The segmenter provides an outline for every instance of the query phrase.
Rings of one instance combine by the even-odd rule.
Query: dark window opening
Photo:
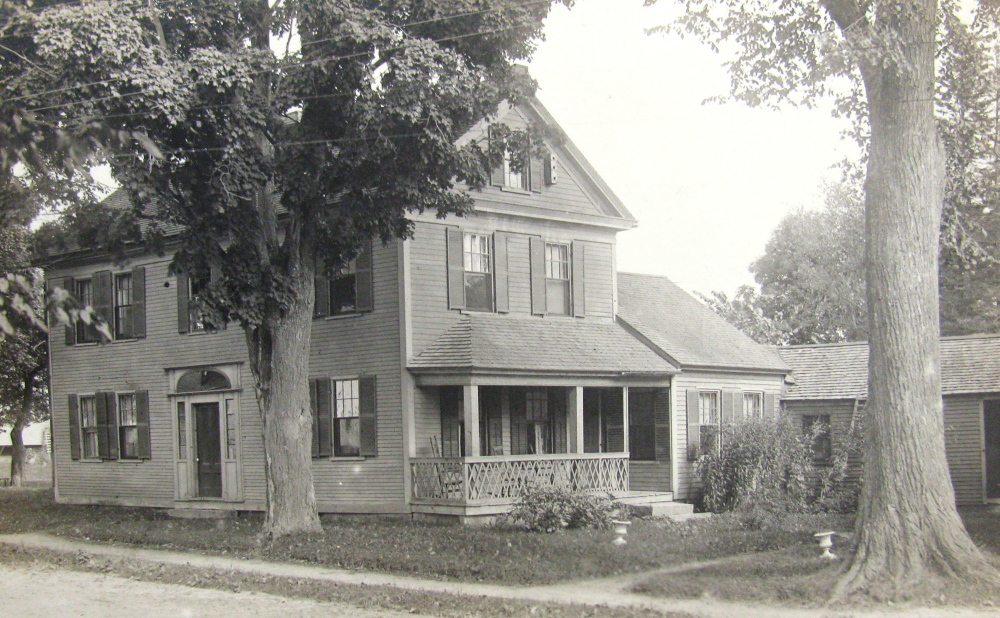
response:
[[[830,415],[803,415],[802,420],[804,433],[812,439],[812,447],[813,461],[817,463],[827,463],[831,461],[832,457],[832,445],[830,427]]]

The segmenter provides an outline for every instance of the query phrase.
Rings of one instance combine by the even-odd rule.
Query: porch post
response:
[[[580,454],[584,453],[584,425],[583,402],[583,387],[569,387],[567,390],[567,426],[569,434],[568,453],[573,454]]]
[[[465,438],[465,456],[475,457],[480,455],[479,407],[479,396],[478,385],[467,385],[463,387],[463,415]]]
[[[623,400],[622,401],[622,412],[623,434],[623,452],[629,452],[629,428],[629,387],[622,387]]]

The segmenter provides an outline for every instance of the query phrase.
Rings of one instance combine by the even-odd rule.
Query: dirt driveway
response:
[[[345,604],[283,598],[265,594],[249,592],[231,592],[131,580],[121,577],[40,566],[17,568],[0,565],[0,580],[4,585],[3,601],[0,605],[0,614],[7,618],[50,617],[54,616],[107,618],[117,616],[135,616],[173,618],[265,616],[316,617],[349,616],[353,618],[414,616],[407,613],[373,611]]]

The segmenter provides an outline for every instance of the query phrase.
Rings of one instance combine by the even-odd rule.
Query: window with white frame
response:
[[[117,395],[119,438],[119,451],[121,459],[138,459],[138,421],[136,405],[136,398],[134,393],[122,393]]]
[[[334,456],[360,456],[360,412],[359,379],[333,380],[334,418]]]
[[[764,396],[762,392],[743,392],[743,403],[742,407],[744,418],[749,419],[763,419],[763,404]]]
[[[114,314],[114,333],[115,339],[127,339],[133,337],[133,285],[131,273],[121,273],[114,276],[114,293],[115,297]]]
[[[546,280],[546,313],[557,315],[568,315],[570,311],[570,249],[568,244],[546,243],[545,248]]]
[[[551,441],[549,431],[548,393],[545,388],[530,388],[525,392],[525,406],[527,441],[526,440],[527,454],[542,454],[551,452]]]
[[[509,150],[504,156],[504,187],[524,190],[528,190],[528,172],[527,157],[522,153],[511,153]]]
[[[77,298],[80,303],[81,307],[93,307],[94,303],[94,296],[93,283],[92,279],[81,279],[76,281],[77,293]],[[76,340],[79,343],[90,343],[99,341],[99,333],[94,324],[87,324],[82,320],[78,320],[76,324],[77,333]]]
[[[719,447],[720,405],[720,393],[716,391],[700,391],[699,396],[700,443],[703,454]]]
[[[493,311],[493,280],[491,236],[484,234],[476,234],[466,233],[463,238],[463,256],[465,284],[465,305],[467,309],[483,311]]]
[[[79,399],[79,407],[81,440],[83,455],[84,458],[99,458],[98,431],[96,396],[92,396],[81,396]]]

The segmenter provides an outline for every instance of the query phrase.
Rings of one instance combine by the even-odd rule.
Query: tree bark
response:
[[[10,434],[12,446],[12,455],[10,467],[10,472],[11,486],[15,487],[19,487],[23,486],[26,479],[25,474],[27,462],[27,452],[24,446],[23,439],[23,430],[26,424],[19,419],[13,425]]]
[[[996,580],[996,573],[969,537],[958,514],[945,451],[941,389],[938,311],[938,241],[945,180],[944,154],[934,119],[934,61],[936,22],[936,0],[907,3],[883,2],[876,21],[883,37],[863,37],[855,46],[885,39],[885,29],[898,38],[887,43],[898,51],[859,62],[868,100],[871,136],[866,184],[866,268],[870,342],[869,385],[862,494],[857,519],[858,549],[835,590],[834,599],[860,592],[879,598],[904,598],[917,590],[924,591],[935,576]]]

